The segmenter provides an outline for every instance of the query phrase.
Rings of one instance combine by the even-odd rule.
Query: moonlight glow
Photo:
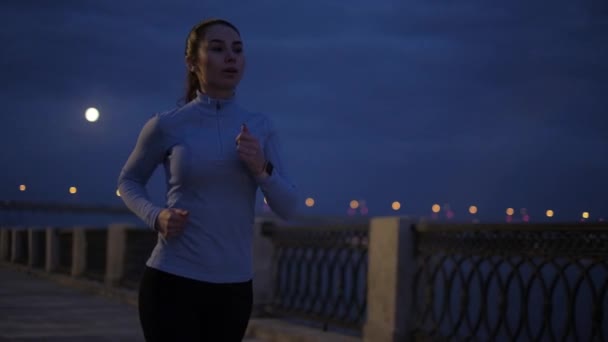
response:
[[[99,111],[95,108],[91,107],[86,110],[85,115],[86,120],[90,122],[96,122],[99,118]]]

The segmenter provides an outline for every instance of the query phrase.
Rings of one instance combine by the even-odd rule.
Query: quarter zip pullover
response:
[[[145,124],[140,133],[135,146],[119,175],[118,187],[125,204],[152,229],[162,208],[181,208],[189,211],[188,224],[180,235],[166,239],[159,234],[156,245],[145,265],[195,280],[220,283],[252,280],[252,231],[255,215],[256,189],[261,189],[270,207],[278,216],[287,219],[295,213],[297,199],[296,188],[288,178],[283,162],[278,134],[267,115],[246,111],[238,105],[235,98],[225,99],[214,99],[200,93],[197,98],[182,107],[166,112],[153,115]],[[238,158],[235,141],[242,124],[246,124],[250,132],[258,139],[266,157],[275,166],[272,175],[263,179],[254,177],[243,162]],[[150,177],[158,165],[164,166],[166,185],[166,201],[164,206],[156,205],[149,197],[145,188]]]

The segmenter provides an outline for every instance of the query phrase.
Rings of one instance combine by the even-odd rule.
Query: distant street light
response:
[[[582,214],[582,218],[584,219],[588,219],[590,216],[589,212],[583,212]]]
[[[23,184],[19,186],[19,190],[22,192],[26,191],[26,185],[23,185]]]
[[[432,207],[432,212],[435,213],[439,213],[441,209],[441,208],[439,204],[434,204]]]
[[[475,214],[478,212],[478,208],[474,205],[473,205],[469,207],[469,213],[474,215]]]
[[[86,110],[85,115],[86,120],[90,122],[96,122],[99,118],[99,111],[95,108],[91,107]]]
[[[549,217],[553,217],[554,215],[554,211],[550,209],[546,211],[546,216]]]
[[[315,203],[314,199],[309,197],[305,201],[306,206],[309,207],[313,207]]]
[[[73,186],[69,188],[69,193],[72,194],[76,194],[77,192],[77,188]]]
[[[395,200],[392,204],[392,208],[394,211],[398,211],[401,207],[401,206],[400,202],[396,201]]]
[[[356,200],[352,200],[350,203],[350,208],[355,209],[357,209],[359,206],[359,202]]]

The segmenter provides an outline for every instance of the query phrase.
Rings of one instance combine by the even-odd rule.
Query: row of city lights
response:
[[[72,186],[68,188],[68,192],[73,195],[77,193],[78,189],[76,188],[78,187]],[[27,190],[27,186],[22,184],[22,185],[19,186],[19,190],[22,192],[25,192]]]
[[[70,186],[68,189],[69,194],[70,194],[74,195],[78,193],[78,188],[75,186]],[[19,184],[19,189],[21,192],[25,192],[27,190],[27,186],[25,184],[21,184],[20,186]],[[116,190],[116,196],[120,197],[120,193],[119,190]]]
[[[362,214],[366,214],[368,210],[365,206],[365,201],[351,200],[349,204],[348,212],[353,214],[355,210],[360,209]],[[507,216],[507,221],[511,221],[515,213],[515,208],[507,208],[505,212]],[[526,208],[522,208],[520,212],[524,221],[529,221],[530,218]],[[433,204],[431,210],[434,214],[438,214],[443,210],[439,204]],[[394,211],[398,211],[402,208],[402,204],[398,201],[392,202],[391,207]],[[480,209],[475,205],[471,205],[468,209],[469,214],[476,215]],[[306,207],[313,207],[315,204],[315,200],[309,197],[305,201]],[[545,212],[545,217],[551,218],[555,216],[555,211],[551,209],[547,209]],[[581,219],[589,219],[591,214],[587,211],[583,211],[581,214]],[[446,215],[449,219],[455,214],[450,209],[446,209]]]
[[[365,201],[351,200],[349,204],[348,214],[354,214],[357,209],[359,209],[361,214],[367,214],[368,210],[365,204]],[[438,204],[432,204],[431,211],[435,214],[439,214],[443,208]],[[308,207],[314,207],[316,201],[311,197],[305,198],[305,205]],[[395,211],[399,211],[402,206],[398,200],[391,203],[391,208]],[[472,204],[467,211],[472,215],[478,214],[478,207]],[[521,213],[524,221],[528,221],[529,217],[525,208],[521,208]],[[510,217],[514,216],[515,210],[514,208],[506,208],[506,215]],[[73,195],[77,194],[78,190],[75,186],[68,187],[68,192]],[[546,217],[552,218],[556,213],[551,209],[548,209],[545,213]],[[585,211],[580,215],[584,219],[589,219],[590,215],[589,211]],[[26,184],[22,184],[18,187],[21,192],[25,192],[27,188]],[[453,215],[453,212],[449,209],[445,212],[449,219]],[[120,191],[116,189],[116,196],[120,197]],[[266,198],[264,198],[264,203],[267,204]]]

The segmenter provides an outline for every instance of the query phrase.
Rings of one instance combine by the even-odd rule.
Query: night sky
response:
[[[527,208],[533,220],[542,220],[546,209],[555,210],[554,220],[578,220],[584,210],[590,212],[591,220],[608,219],[608,4],[605,0],[566,1],[528,0],[493,1],[477,0],[451,1],[197,1],[4,1],[0,6],[1,72],[0,97],[3,110],[0,120],[1,163],[0,199],[9,199],[121,205],[115,193],[117,177],[143,124],[154,113],[174,108],[184,92],[184,44],[189,28],[206,17],[223,17],[241,29],[248,66],[238,92],[242,106],[268,114],[279,128],[289,172],[302,197],[300,213],[344,215],[351,199],[366,200],[370,215],[403,215],[428,216],[434,203],[451,205],[457,219],[469,219],[468,205],[478,205],[480,219],[503,221],[506,207]],[[150,192],[156,202],[163,202],[163,175],[159,168],[150,183]],[[90,107],[98,108],[102,116],[93,124],[85,120],[84,111]],[[392,201],[401,201],[402,209],[396,213],[391,210]],[[314,208],[304,206],[305,197],[315,198]],[[69,186],[78,186],[78,195],[69,195]],[[20,183],[28,186],[26,192],[19,192]]]

